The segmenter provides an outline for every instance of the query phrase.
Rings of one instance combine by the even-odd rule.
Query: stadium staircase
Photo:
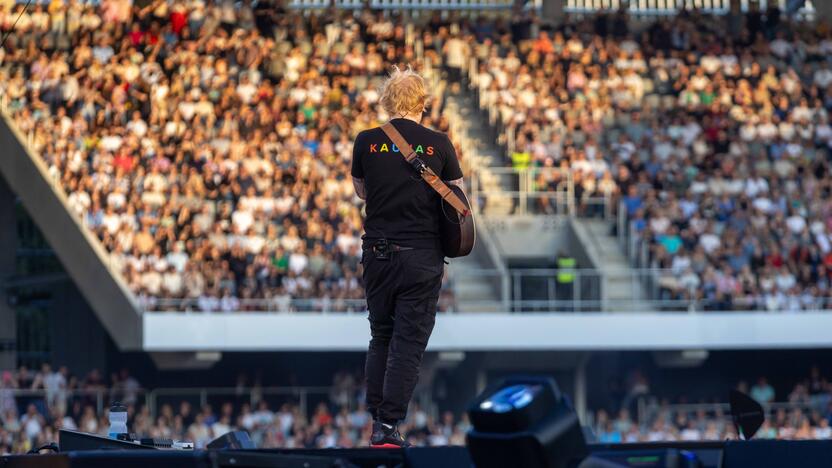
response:
[[[448,94],[446,100],[446,111],[453,122],[459,127],[455,133],[462,133],[459,144],[463,149],[466,159],[463,164],[470,170],[476,172],[476,187],[472,187],[478,194],[488,194],[487,198],[479,201],[482,215],[493,216],[497,217],[511,214],[514,206],[514,202],[501,183],[501,179],[491,171],[490,166],[503,166],[505,158],[499,148],[493,142],[495,137],[487,125],[475,111],[478,106],[469,92]]]
[[[502,257],[496,250],[486,223],[478,222],[477,245],[472,255],[450,261],[449,272],[457,304],[455,309],[461,312],[505,312],[509,306],[509,285],[508,272]],[[485,128],[472,111],[477,108],[467,95],[456,93],[447,93],[445,97],[445,113],[452,124],[452,132],[457,143],[463,150],[463,167],[470,183],[473,173],[478,182],[477,191],[489,193],[488,205],[479,207],[479,216],[496,216],[508,214],[512,207],[511,198],[499,195],[503,190],[498,179],[488,171],[492,161],[499,161],[496,148],[486,143],[494,139],[487,136]]]
[[[445,92],[445,110],[452,124],[452,130],[457,142],[464,151],[464,165],[467,171],[476,177],[475,193],[488,194],[487,201],[480,204],[480,215],[486,217],[508,216],[512,214],[514,202],[507,190],[512,190],[502,184],[506,182],[492,172],[491,167],[505,166],[503,150],[497,146],[489,124],[475,111],[478,107],[474,95],[463,86],[459,86],[459,92]],[[573,218],[571,223],[592,264],[601,269],[601,293],[602,309],[607,312],[652,310],[640,278],[623,253],[615,237],[610,234],[609,223],[603,220]],[[460,310],[477,309],[477,304],[493,302],[498,299],[492,284],[479,280],[472,273],[484,267],[476,257],[453,261],[451,271],[457,277],[454,287]],[[486,223],[479,223],[480,243],[490,235]],[[498,253],[495,261],[504,264],[502,256]]]
[[[600,269],[602,285],[601,291],[602,309],[607,312],[644,311],[652,311],[653,307],[649,301],[637,270],[633,269],[618,243],[617,239],[611,234],[609,222],[599,219],[573,218],[572,223],[573,229],[593,264]]]
[[[61,262],[118,347],[124,350],[140,349],[142,344],[142,325],[138,305],[119,273],[111,269],[108,254],[93,233],[82,225],[82,220],[73,215],[68,206],[67,197],[57,181],[49,178],[47,164],[29,149],[28,138],[17,130],[4,110],[0,119],[0,144],[5,149],[0,161],[0,172],[12,190],[21,200],[27,211],[38,226]]]

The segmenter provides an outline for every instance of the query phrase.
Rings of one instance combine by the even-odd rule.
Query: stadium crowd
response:
[[[691,401],[682,395],[674,398],[661,398],[652,393],[649,381],[639,372],[633,372],[629,387],[620,400],[595,412],[594,429],[601,442],[632,442],[720,440],[736,438],[736,431],[726,404],[719,400],[705,401]],[[751,386],[743,380],[736,385],[736,389],[748,395],[762,405],[766,413],[766,420],[754,437],[764,439],[832,439],[832,385],[817,366],[812,366],[807,377],[793,384],[787,393],[779,394],[765,376],[760,378]],[[637,411],[639,418],[633,416]]]
[[[19,13],[23,13],[2,54],[0,91],[16,122],[48,164],[50,176],[64,188],[69,205],[97,235],[145,308],[217,311],[302,308],[344,310],[363,309],[360,273],[360,207],[347,173],[353,135],[388,118],[378,107],[375,85],[391,63],[414,61],[416,51],[399,21],[371,12],[298,16],[266,1],[236,6],[195,1],[107,2],[95,5],[55,0],[30,12],[19,6],[0,6],[0,27],[7,32]],[[832,36],[826,26],[789,22],[773,9],[714,20],[691,11],[647,24],[633,23],[623,12],[575,20],[553,32],[530,27],[534,18],[448,22],[437,15],[415,30],[427,56],[443,67],[452,82],[466,75],[470,58],[477,58],[478,69],[468,76],[483,106],[496,109],[502,139],[513,137],[511,161],[516,168],[534,168],[536,191],[553,191],[569,173],[582,213],[594,214],[591,197],[623,204],[633,233],[648,252],[648,266],[659,269],[660,297],[707,309],[799,310],[826,307],[832,294],[832,226],[828,159],[832,134],[827,110],[832,104]],[[450,125],[434,110],[426,123],[446,131]],[[453,309],[453,295],[446,289],[439,309]],[[540,212],[554,211],[547,197],[538,198]]]
[[[804,310],[831,306],[832,210],[829,160],[832,135],[829,114],[832,103],[832,35],[826,24],[790,22],[776,9],[716,17],[689,12],[636,27],[624,14],[598,15],[522,41],[512,40],[510,35],[471,29],[466,52],[477,59],[478,67],[469,77],[483,107],[495,109],[503,138],[514,137],[511,162],[516,168],[534,168],[537,191],[552,191],[571,171],[580,208],[586,215],[594,212],[585,202],[591,197],[623,202],[634,237],[648,249],[649,261],[638,266],[665,269],[658,279],[662,299],[678,299],[707,310]],[[548,213],[555,209],[542,197],[537,210]]]
[[[232,430],[241,429],[248,432],[258,447],[319,448],[368,446],[372,428],[372,418],[363,405],[364,393],[358,377],[348,372],[336,372],[328,394],[306,396],[311,406],[307,415],[296,397],[287,398],[270,394],[255,382],[254,387],[245,387],[244,375],[237,383],[238,393],[233,396],[211,397],[223,399],[215,407],[210,404],[198,407],[198,397],[169,403],[160,401],[153,415],[139,382],[125,370],[111,376],[109,381],[96,369],[81,377],[71,375],[65,366],[55,370],[47,363],[36,371],[22,367],[16,371],[4,371],[0,380],[0,453],[23,453],[57,440],[58,430],[62,428],[106,435],[109,425],[106,407],[116,400],[128,407],[128,429],[139,436],[192,441],[197,448]],[[467,416],[456,417],[449,411],[435,417],[414,403],[405,422],[400,426],[413,445],[464,445],[464,435],[469,427]],[[98,413],[99,393],[104,409]]]
[[[65,428],[106,435],[109,426],[106,407],[110,402],[120,401],[128,407],[128,430],[140,436],[192,441],[199,448],[230,430],[245,429],[259,447],[345,447],[368,446],[372,419],[362,404],[364,396],[360,377],[348,372],[335,373],[329,392],[316,400],[308,396],[309,408],[305,413],[296,398],[275,397],[256,383],[250,388],[243,377],[237,383],[238,393],[230,396],[212,396],[209,403],[200,408],[197,397],[157,401],[152,413],[140,383],[125,370],[106,379],[97,369],[76,377],[64,367],[56,369],[45,363],[38,371],[22,367],[15,371],[4,371],[0,380],[0,453],[21,453],[57,440],[58,429]],[[722,406],[707,405],[688,410],[674,409],[669,400],[653,397],[647,379],[637,377],[614,407],[595,410],[593,429],[601,442],[623,442],[686,440],[719,440],[735,437],[733,426]],[[796,383],[788,394],[779,395],[764,377],[750,387],[742,382],[737,386],[768,408],[766,422],[757,437],[787,439],[832,439],[832,386],[817,367],[813,367],[807,378]],[[414,445],[463,445],[470,425],[466,415],[456,415],[450,411],[434,414],[413,403],[401,429]],[[631,404],[638,399],[646,401],[639,420]],[[99,392],[103,392],[103,411],[97,412]],[[784,399],[788,404],[769,405]]]
[[[65,190],[69,207],[101,241],[115,267],[146,309],[183,308],[206,311],[315,309],[365,310],[360,279],[362,204],[354,194],[349,173],[353,136],[388,119],[378,105],[377,85],[392,63],[416,63],[413,47],[406,41],[404,27],[379,13],[305,15],[288,12],[266,0],[244,3],[158,0],[139,2],[104,1],[98,4],[57,0],[24,11],[22,5],[0,5],[0,26],[8,33],[20,17],[1,54],[0,92],[19,129],[47,163],[49,176]],[[439,100],[424,123],[447,132]],[[443,293],[442,309],[452,308],[452,297]]]

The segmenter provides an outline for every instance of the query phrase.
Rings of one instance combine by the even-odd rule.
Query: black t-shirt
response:
[[[365,181],[366,192],[365,249],[368,242],[384,238],[402,246],[421,248],[439,248],[439,222],[441,214],[440,197],[417,173],[405,160],[398,148],[394,145],[381,128],[374,128],[360,133],[355,139],[353,153],[352,176]],[[447,136],[422,126],[411,120],[403,119],[392,119],[393,124],[422,160],[445,181],[462,178],[462,174],[454,148]]]

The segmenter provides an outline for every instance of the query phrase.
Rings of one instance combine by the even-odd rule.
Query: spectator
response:
[[[45,425],[45,418],[38,412],[37,407],[33,404],[29,404],[26,410],[26,413],[21,416],[20,421],[23,433],[30,442],[34,442],[40,434]]]
[[[795,22],[770,30],[772,42],[754,42],[752,30],[771,27],[757,24],[754,13],[747,18],[742,35],[725,35],[723,26],[700,14],[657,20],[643,33],[628,30],[624,11],[609,26],[603,17],[576,19],[571,26],[580,33],[557,34],[550,40],[544,31],[534,40],[499,41],[498,32],[487,38],[479,32],[468,39],[482,50],[476,54],[480,69],[469,77],[482,105],[498,118],[494,130],[512,151],[506,163],[542,172],[551,166],[552,155],[562,162],[561,171],[571,172],[581,215],[602,212],[591,208],[600,181],[609,176],[604,201],[617,209],[619,196],[626,211],[630,229],[649,260],[637,266],[670,270],[677,257],[701,256],[705,263],[689,270],[680,267],[661,279],[663,299],[681,299],[688,308],[807,310],[829,301],[828,272],[820,270],[822,256],[830,251],[821,194],[827,185],[832,136],[829,131],[829,65],[809,54],[827,40],[808,25]],[[538,197],[540,212],[552,212],[544,197]],[[551,152],[537,149],[544,140],[554,142]],[[540,184],[536,190],[557,190],[555,185]]]
[[[769,385],[765,377],[760,377],[756,385],[751,388],[750,396],[762,405],[767,405],[775,400],[775,392],[773,387]]]
[[[344,311],[365,309],[358,271],[360,256],[360,210],[347,176],[353,135],[388,118],[378,109],[375,85],[393,60],[410,60],[414,53],[402,32],[379,13],[326,21],[331,25],[344,21],[349,27],[324,29],[318,19],[291,13],[257,15],[249,4],[157,3],[132,18],[128,2],[115,0],[84,7],[81,20],[68,18],[77,13],[73,5],[51,2],[48,16],[37,6],[34,19],[24,14],[16,32],[25,42],[39,41],[51,31],[61,31],[58,41],[79,46],[14,51],[6,55],[1,72],[10,78],[0,91],[9,97],[14,119],[23,132],[32,132],[35,152],[42,155],[51,175],[65,188],[70,209],[95,233],[144,307],[185,310],[222,311],[270,307],[272,297],[289,295],[290,308],[312,308],[311,298],[327,297],[326,305]],[[466,64],[467,44],[461,37],[446,42],[448,63],[458,71]],[[276,37],[259,35],[257,30],[276,28],[288,33]],[[351,24],[364,31],[355,37]],[[99,25],[126,25],[98,30]]]

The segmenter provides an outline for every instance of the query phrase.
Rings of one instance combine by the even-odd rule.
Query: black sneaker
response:
[[[373,432],[370,441],[372,448],[402,448],[410,446],[405,440],[403,436],[399,433],[397,425],[386,424],[378,421],[373,422]]]

